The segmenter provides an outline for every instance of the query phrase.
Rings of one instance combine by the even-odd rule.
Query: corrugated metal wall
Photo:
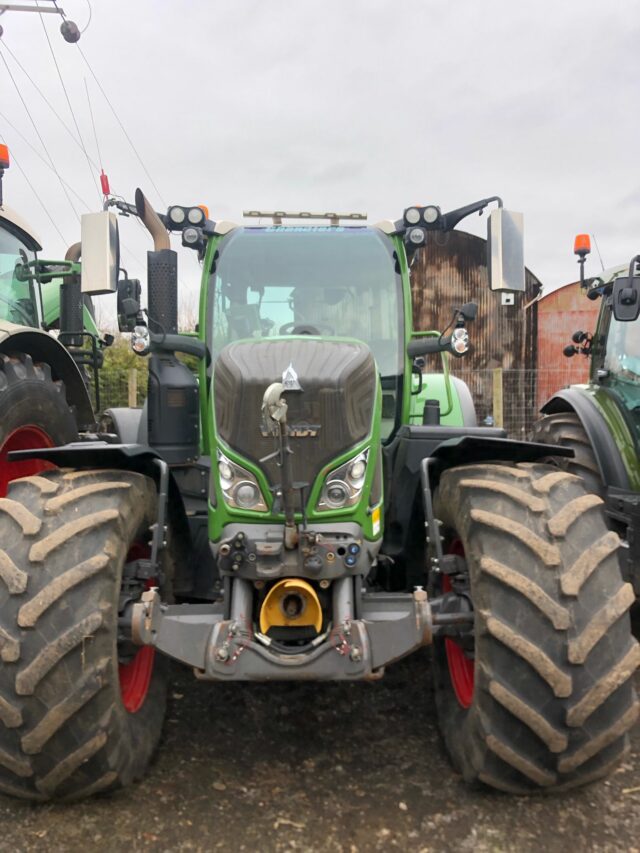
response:
[[[536,320],[537,314],[536,303],[530,304],[540,290],[540,282],[530,271],[526,270],[526,293],[515,295],[514,306],[502,306],[500,292],[491,292],[488,286],[485,239],[460,231],[453,231],[443,235],[430,234],[427,246],[419,255],[411,270],[414,329],[442,329],[449,322],[454,307],[470,301],[478,303],[478,317],[469,328],[475,350],[464,359],[466,368],[531,368],[535,366]]]
[[[462,359],[451,359],[453,371],[470,384],[480,420],[491,414],[491,368],[524,371],[505,374],[504,398],[509,401],[509,408],[520,412],[532,410],[536,399],[535,378],[537,335],[537,297],[541,287],[539,280],[527,269],[525,278],[526,292],[514,295],[513,306],[502,305],[502,293],[490,291],[488,284],[485,239],[456,230],[444,235],[431,232],[427,247],[419,253],[411,272],[414,329],[443,329],[451,319],[453,308],[471,300],[478,304],[478,318],[468,326],[474,350]],[[505,426],[509,429],[508,412],[505,412]],[[428,363],[427,370],[436,365]]]
[[[561,386],[587,382],[589,370],[589,360],[580,354],[570,358],[565,357],[562,352],[565,346],[571,343],[571,337],[574,331],[581,330],[591,332],[595,331],[600,304],[600,300],[590,301],[581,289],[578,281],[564,286],[544,296],[538,303],[538,346],[537,344],[539,374],[537,386],[537,402],[539,407]]]

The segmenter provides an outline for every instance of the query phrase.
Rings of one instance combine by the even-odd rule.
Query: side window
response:
[[[16,269],[26,261],[34,260],[35,255],[18,236],[4,226],[0,226],[0,318],[18,324],[33,326],[37,324],[37,316],[35,299],[30,282],[20,280],[16,274]]]

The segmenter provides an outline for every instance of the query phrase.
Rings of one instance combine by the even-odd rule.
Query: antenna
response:
[[[595,234],[590,235],[592,236],[599,258],[601,264],[602,270],[604,272],[605,268],[601,254],[598,245],[595,235]]]

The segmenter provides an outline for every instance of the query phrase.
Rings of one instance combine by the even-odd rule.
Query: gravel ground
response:
[[[172,695],[163,742],[145,781],[127,791],[78,804],[37,806],[0,797],[0,851],[236,850],[241,851],[360,851],[396,849],[415,851],[566,851],[640,851],[640,726],[632,732],[632,754],[610,779],[583,790],[554,797],[521,798],[470,789],[450,768],[438,737],[425,655],[419,654],[391,668],[384,680],[371,684],[210,685],[196,682],[187,670],[173,670]]]

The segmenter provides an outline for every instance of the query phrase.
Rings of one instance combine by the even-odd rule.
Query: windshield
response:
[[[380,232],[366,228],[315,227],[293,228],[275,226],[263,229],[239,229],[231,233],[221,244],[213,273],[213,350],[217,351],[230,342],[241,339],[305,333],[356,338],[369,344],[382,376],[397,376],[401,371],[401,281],[395,270],[393,246]]]
[[[34,326],[38,325],[35,300],[30,282],[19,281],[16,275],[16,266],[35,259],[35,253],[13,232],[8,230],[4,222],[0,226],[0,320],[6,320],[16,324]]]
[[[602,380],[602,385],[614,389],[632,415],[637,429],[640,429],[640,320],[633,322],[620,322],[611,315],[605,350],[604,367],[608,372],[608,376]]]

